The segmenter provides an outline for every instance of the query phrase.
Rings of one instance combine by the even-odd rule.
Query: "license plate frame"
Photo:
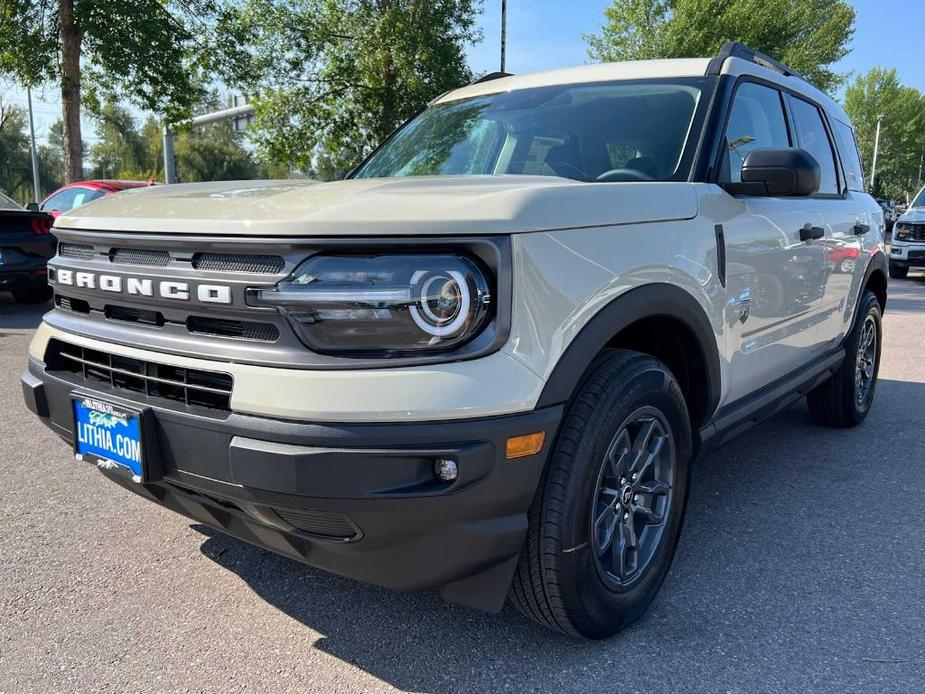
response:
[[[126,405],[95,394],[73,393],[71,397],[71,411],[74,424],[73,449],[76,460],[96,465],[102,470],[114,473],[138,483],[151,482],[149,459],[145,449],[150,433],[145,410]],[[96,422],[91,422],[91,413],[97,413]],[[120,455],[117,449],[121,449],[126,455]]]

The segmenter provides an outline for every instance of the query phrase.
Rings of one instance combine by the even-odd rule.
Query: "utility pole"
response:
[[[922,181],[923,161],[925,161],[925,148],[924,146],[922,152],[920,155],[920,163],[918,173],[918,185],[921,186]]]
[[[870,188],[872,193],[875,191],[876,173],[880,139],[881,125],[884,115],[880,114],[877,118],[877,126],[876,130],[871,177],[871,184]]]
[[[194,117],[186,122],[193,126],[201,126],[227,120],[236,121],[240,119],[246,120],[254,116],[255,106],[251,104],[243,104],[234,107]],[[163,129],[164,170],[165,184],[177,183],[177,174],[174,150],[174,134],[166,124]]]
[[[501,0],[501,48],[500,69],[501,73],[506,72],[506,46],[507,24],[507,0]]]
[[[41,193],[40,178],[34,124],[33,111],[31,95],[31,90],[28,86],[26,86],[30,131],[31,155],[31,160],[33,177],[34,201],[41,202]]]

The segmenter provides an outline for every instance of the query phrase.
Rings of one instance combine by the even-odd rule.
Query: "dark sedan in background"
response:
[[[52,293],[47,281],[47,261],[55,254],[56,240],[50,231],[54,220],[50,214],[33,209],[26,209],[0,192],[0,290],[10,291],[16,300],[23,303],[41,303],[49,300]]]

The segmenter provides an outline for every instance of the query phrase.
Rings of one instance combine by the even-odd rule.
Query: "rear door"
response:
[[[867,266],[862,239],[865,233],[872,239],[875,224],[879,224],[879,219],[873,220],[864,199],[870,196],[849,190],[846,184],[846,177],[838,162],[833,134],[821,109],[816,105],[795,95],[787,94],[787,103],[797,146],[809,152],[819,163],[822,173],[820,191],[815,197],[824,218],[825,237],[817,243],[825,248],[825,269],[824,290],[817,329],[821,342],[833,347],[845,332],[845,315],[851,313]]]
[[[801,241],[800,232],[806,226],[826,228],[827,203],[826,199],[736,195],[733,199],[729,215],[723,222],[727,262],[727,352],[730,356],[730,402],[743,397],[798,369],[814,358],[821,350],[818,326],[823,308],[826,274],[826,246],[814,241]],[[785,101],[781,91],[771,85],[743,80],[736,88],[726,126],[717,182],[740,182],[742,162],[750,151],[761,148],[783,148],[795,146],[795,136],[788,123]]]

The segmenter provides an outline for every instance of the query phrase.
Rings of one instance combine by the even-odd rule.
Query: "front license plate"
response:
[[[136,482],[144,482],[144,470],[142,454],[141,416],[138,412],[88,396],[76,396],[72,399],[75,427],[75,452],[77,459],[93,463],[104,469],[116,470],[128,475]]]

